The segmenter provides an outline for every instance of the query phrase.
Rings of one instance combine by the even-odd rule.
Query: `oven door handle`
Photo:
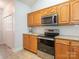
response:
[[[38,39],[40,39],[51,40],[53,41],[55,39],[51,38],[50,38],[38,37]]]

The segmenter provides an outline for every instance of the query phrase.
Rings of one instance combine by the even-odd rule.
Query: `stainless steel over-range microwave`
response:
[[[58,25],[58,15],[56,14],[51,14],[53,15],[49,15],[41,17],[41,24],[46,26],[57,25]]]

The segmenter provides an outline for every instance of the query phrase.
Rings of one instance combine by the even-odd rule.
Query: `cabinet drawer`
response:
[[[56,39],[56,43],[59,43],[69,45],[69,41],[60,39]]]
[[[71,46],[79,46],[79,42],[75,41],[76,42],[71,41]]]

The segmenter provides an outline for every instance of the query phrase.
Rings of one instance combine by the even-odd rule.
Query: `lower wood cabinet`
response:
[[[26,49],[35,53],[37,53],[37,37],[32,35],[24,34],[23,37],[23,45],[24,49]]]
[[[79,42],[75,41],[77,42],[73,42],[72,40],[71,45],[71,56],[70,54],[71,59],[79,59]]]
[[[37,50],[37,37],[36,36],[32,36],[31,34],[30,39],[30,51],[35,52],[36,54]]]
[[[60,40],[56,40],[55,47],[56,47],[55,50],[56,52],[55,53],[56,59],[69,59],[69,51],[70,53],[69,48],[69,41]]]
[[[55,44],[55,59],[79,59],[79,42],[75,41],[74,43],[74,41],[66,40],[62,39],[64,40],[58,39],[56,39]]]

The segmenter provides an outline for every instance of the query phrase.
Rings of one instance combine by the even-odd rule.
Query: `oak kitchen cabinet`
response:
[[[28,26],[34,26],[32,27],[37,26],[41,26],[41,17],[47,15],[57,13],[58,15],[58,24],[61,25],[67,24],[65,25],[74,24],[79,24],[79,10],[78,12],[79,8],[79,0],[71,0],[66,2],[65,2],[54,6],[42,9],[28,14]]]
[[[70,17],[70,23],[73,24],[79,24],[79,0],[71,0],[70,3],[70,13],[71,17],[70,15],[71,19]]]
[[[57,6],[58,19],[58,23],[61,24],[69,24],[69,2],[64,2],[66,3],[63,3]]]
[[[51,6],[53,7],[49,7],[49,11],[48,14],[55,14],[56,13],[57,15],[57,6]]]
[[[48,14],[49,10],[51,10],[49,8],[45,8],[45,9],[40,10],[41,16],[49,15]]]
[[[36,12],[29,13],[28,16],[28,25],[29,27],[33,27],[41,25],[41,15],[40,11],[36,11]]]
[[[33,12],[29,14],[28,15],[28,26],[34,26],[32,27],[37,26],[41,26],[41,17],[46,15],[55,14],[55,13],[58,14],[58,18],[59,22],[58,20],[59,24],[69,24],[69,2],[67,2],[57,5],[46,8],[42,9],[38,11]]]
[[[79,59],[79,42],[75,41],[76,42],[72,41],[71,44],[71,56],[70,54],[71,59]]]
[[[37,53],[37,37],[33,35],[25,34],[23,36],[23,47],[26,49],[35,53]]]
[[[34,22],[33,24],[34,20],[33,19],[34,13],[29,13],[28,16],[28,26],[34,26]]]
[[[40,12],[42,17],[43,16],[44,16],[56,13],[56,6],[51,6],[53,7],[50,7],[40,10],[42,12]]]
[[[59,59],[69,59],[69,41],[63,40],[56,40],[55,47],[56,47],[55,50],[56,50],[55,55],[56,57],[54,58]]]
[[[30,49],[30,40],[29,37],[30,39],[29,35],[25,35],[24,33],[23,38],[23,47],[28,50]]]
[[[40,11],[35,11],[37,12],[34,12],[33,18],[33,22],[34,26],[40,26],[41,24],[41,15]]]
[[[55,49],[56,55],[55,53],[56,58],[54,59],[79,59],[79,41],[69,40],[61,39],[57,39],[55,45]]]
[[[43,16],[56,13],[56,6],[48,8],[47,8],[37,11],[33,12],[28,14],[28,26],[33,27],[37,26],[41,26],[42,25],[41,22],[41,17],[43,17]]]

